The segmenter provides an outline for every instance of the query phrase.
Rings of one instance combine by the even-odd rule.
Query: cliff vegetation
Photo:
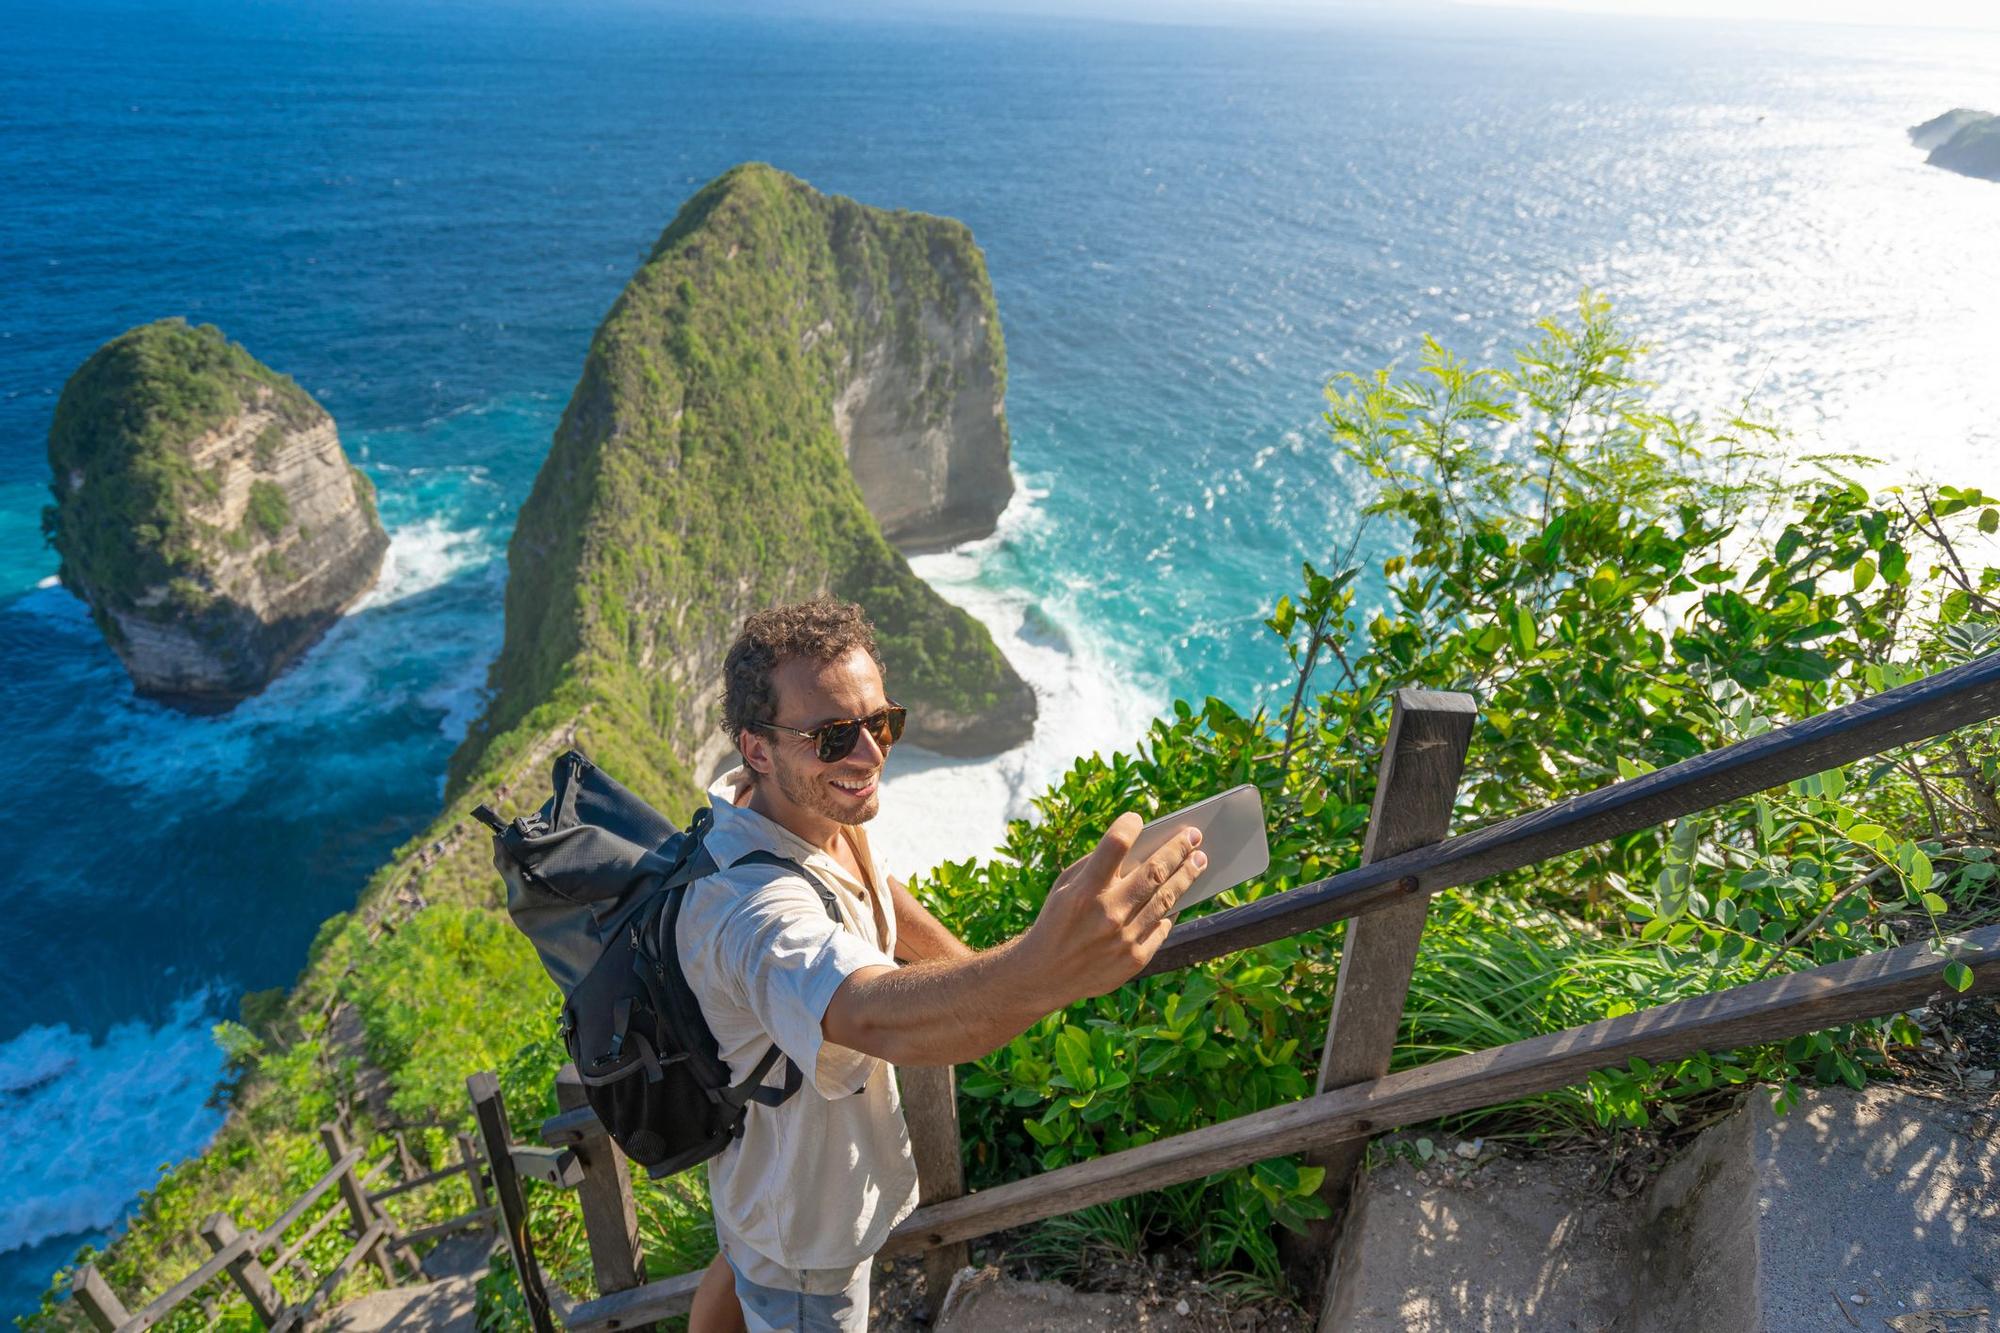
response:
[[[918,580],[872,518],[836,421],[836,402],[870,372],[940,386],[935,396],[903,402],[907,413],[944,419],[960,381],[982,376],[986,418],[996,417],[1005,364],[984,261],[963,224],[926,215],[878,210],[819,192],[765,165],[731,170],[688,201],[604,321],[510,544],[505,643],[492,672],[493,706],[469,734],[451,768],[454,792],[491,756],[514,753],[554,722],[580,716],[586,751],[676,817],[688,813],[727,743],[716,730],[721,659],[745,614],[761,606],[829,591],[864,605],[876,626],[892,694],[912,709],[911,741],[948,752],[995,752],[1025,739],[1034,718],[1033,694],[1000,656],[985,628]],[[976,345],[939,345],[962,313],[971,315]],[[1004,481],[986,523],[1007,499]]]

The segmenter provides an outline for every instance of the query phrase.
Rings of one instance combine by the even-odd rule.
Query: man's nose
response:
[[[871,729],[865,726],[860,728],[859,736],[851,756],[861,758],[878,766],[886,761],[886,750],[878,744]]]

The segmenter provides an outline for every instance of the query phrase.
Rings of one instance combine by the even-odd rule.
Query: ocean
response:
[[[964,219],[986,251],[1007,339],[1017,495],[994,538],[914,562],[920,573],[984,620],[1041,696],[1042,728],[1022,751],[968,764],[899,752],[877,841],[908,869],[981,852],[1075,754],[1130,744],[1173,696],[1267,700],[1285,667],[1260,621],[1306,559],[1329,561],[1353,529],[1360,485],[1331,454],[1318,413],[1329,374],[1413,362],[1426,332],[1471,358],[1497,356],[1594,287],[1657,349],[1651,367],[1676,404],[1727,415],[1746,397],[1815,447],[1881,456],[1880,472],[2000,488],[1999,186],[1927,168],[1903,130],[1956,104],[2000,108],[2000,43],[1993,35],[1420,9],[1335,11],[1318,27],[1199,27],[1056,19],[693,13],[681,6],[217,0],[181,5],[9,0],[0,12],[0,600],[11,767],[40,801],[0,889],[0,1133],[18,1165],[0,1178],[0,1312],[30,1309],[52,1269],[115,1225],[163,1164],[198,1150],[221,1120],[210,1099],[222,1062],[207,1030],[248,991],[290,983],[321,920],[349,906],[370,869],[426,823],[500,637],[505,543],[600,317],[684,198],[736,161],[767,160],[828,191]],[[211,322],[315,393],[376,485],[393,544],[380,586],[272,689],[224,717],[190,718],[139,700],[41,543],[48,423],[66,376],[109,336],[166,314]]]

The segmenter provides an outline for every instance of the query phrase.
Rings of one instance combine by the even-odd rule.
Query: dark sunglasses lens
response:
[[[877,743],[885,749],[899,740],[903,732],[906,718],[906,710],[900,706],[890,706],[880,716],[882,722],[872,730]]]
[[[862,723],[858,721],[843,721],[827,725],[817,730],[819,759],[823,762],[832,763],[846,757],[853,749],[858,740]]]

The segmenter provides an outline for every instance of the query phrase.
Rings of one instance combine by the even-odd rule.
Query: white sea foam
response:
[[[1039,712],[1032,737],[1022,746],[995,756],[955,760],[912,746],[898,747],[883,780],[881,813],[870,826],[871,838],[892,872],[904,877],[943,861],[987,856],[1001,841],[1007,820],[1031,816],[1030,798],[1051,783],[1079,756],[1130,748],[1166,702],[1164,691],[1123,668],[1066,598],[1042,599],[991,578],[994,554],[1047,517],[1032,503],[1043,493],[1020,487],[993,536],[946,552],[916,557],[911,567],[943,596],[985,624],[1004,656],[1035,692]]]
[[[395,528],[379,581],[309,652],[258,694],[220,716],[190,716],[137,696],[125,684],[109,704],[118,716],[99,734],[97,764],[163,799],[200,789],[212,800],[232,799],[266,778],[270,757],[290,746],[311,741],[318,729],[350,729],[362,719],[395,710],[418,688],[417,703],[442,710],[447,734],[457,735],[478,709],[487,664],[498,647],[498,618],[482,612],[441,614],[433,607],[412,618],[411,599],[442,586],[469,568],[484,567],[495,607],[504,570],[483,528],[453,528],[438,519],[429,518]],[[329,793],[335,792],[334,771],[344,757],[336,747],[323,756],[320,771]],[[405,669],[417,657],[450,667],[441,677]]]
[[[374,588],[353,606],[351,613],[394,603],[441,585],[463,569],[492,559],[494,554],[482,528],[453,528],[439,517],[430,517],[395,528],[390,534],[390,544]]]
[[[59,1237],[99,1231],[115,1224],[135,1197],[156,1181],[159,1164],[198,1150],[221,1125],[221,1113],[207,1104],[222,1069],[222,1057],[210,1034],[212,995],[205,991],[184,998],[159,1027],[133,1022],[115,1026],[98,1043],[64,1025],[32,1027],[0,1046],[0,1139],[35,1146],[0,1176],[0,1253]]]

